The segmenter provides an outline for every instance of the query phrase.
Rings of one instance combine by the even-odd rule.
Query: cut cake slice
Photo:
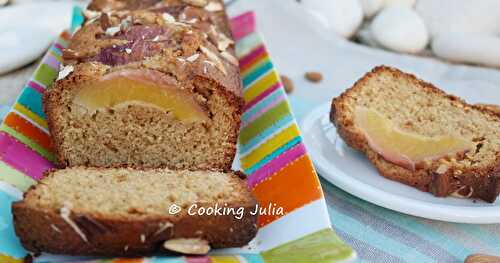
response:
[[[418,79],[414,76],[389,67],[379,66],[368,73],[340,96],[333,99],[330,116],[331,120],[337,128],[338,133],[348,145],[364,153],[382,175],[386,177],[434,194],[441,197],[451,195],[467,198],[477,198],[493,203],[500,192],[500,116],[489,108],[468,104],[459,98],[445,93],[431,84]]]
[[[16,232],[25,248],[33,252],[47,252],[59,254],[84,255],[119,256],[144,255],[160,251],[166,248],[178,252],[198,254],[200,248],[216,248],[237,247],[245,245],[256,235],[257,229],[256,224],[257,216],[250,213],[255,210],[256,202],[247,188],[246,182],[239,174],[203,171],[175,171],[163,169],[141,170],[126,168],[93,168],[75,167],[61,170],[52,170],[41,181],[26,192],[24,199],[13,204],[14,225]],[[220,208],[218,214],[213,209]]]

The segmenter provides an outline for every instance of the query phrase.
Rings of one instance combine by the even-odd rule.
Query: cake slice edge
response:
[[[480,170],[473,169],[465,171],[459,176],[453,175],[451,168],[445,174],[440,174],[435,171],[420,169],[413,171],[404,168],[387,161],[379,154],[370,147],[365,136],[354,127],[354,120],[353,116],[349,116],[349,111],[346,104],[349,97],[356,96],[356,92],[359,92],[367,81],[378,74],[385,73],[392,74],[406,79],[420,87],[423,92],[430,93],[459,105],[480,111],[495,120],[500,122],[500,116],[490,109],[475,105],[470,105],[458,97],[448,94],[431,84],[422,80],[411,74],[405,73],[397,69],[385,66],[378,66],[358,80],[352,87],[348,89],[339,96],[333,99],[331,104],[330,121],[336,126],[339,136],[351,147],[364,153],[381,175],[389,179],[397,181],[416,188],[422,191],[430,192],[439,197],[443,197],[451,195],[464,198],[477,198],[491,203],[495,201],[500,192],[500,154],[496,154],[496,160],[490,164],[487,168]]]

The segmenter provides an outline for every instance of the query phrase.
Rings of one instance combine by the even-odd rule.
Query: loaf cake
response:
[[[90,5],[98,8],[100,3],[142,3],[127,7],[144,9],[103,12],[96,10],[85,10],[86,22],[74,35],[67,49],[63,51],[63,64],[58,79],[44,94],[43,101],[57,161],[61,167],[84,165],[88,166],[107,167],[122,165],[153,168],[163,167],[198,170],[208,169],[229,170],[234,157],[243,104],[241,83],[238,64],[234,51],[234,45],[222,3],[216,0],[211,0],[202,5],[194,1],[96,1]]]
[[[214,248],[239,247],[245,245],[255,236],[257,215],[253,215],[256,203],[246,185],[246,181],[236,173],[158,169],[136,170],[129,168],[95,168],[74,167],[49,171],[41,181],[26,192],[23,200],[13,204],[13,213],[15,230],[25,248],[30,251],[77,255],[123,256],[144,255],[168,249],[177,252],[192,254],[206,253],[209,247]],[[209,212],[210,208],[223,208],[218,215]]]
[[[500,192],[500,116],[487,107],[468,104],[455,96],[449,95],[432,85],[393,68],[380,66],[365,75],[350,88],[332,101],[330,119],[336,127],[338,133],[348,145],[364,153],[382,175],[388,178],[432,193],[437,196],[442,197],[450,195],[467,198],[477,198],[493,203]]]

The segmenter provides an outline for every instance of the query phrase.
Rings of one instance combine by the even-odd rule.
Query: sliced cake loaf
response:
[[[223,6],[220,2],[211,0],[205,7],[177,1],[162,2],[152,9],[103,13],[96,11],[86,11],[87,19],[85,24],[73,37],[67,49],[63,51],[64,65],[57,81],[44,93],[44,107],[58,162],[62,167],[84,165],[104,167],[119,165],[131,165],[141,167],[168,167],[178,169],[230,169],[235,153],[243,102],[238,62],[234,55],[234,47]]]
[[[235,173],[176,171],[162,169],[136,170],[125,168],[115,168],[111,169],[74,167],[61,170],[50,171],[41,181],[26,192],[23,200],[13,204],[14,225],[16,232],[25,248],[33,252],[41,251],[61,254],[118,256],[148,254],[166,249],[189,254],[206,253],[210,247],[215,248],[236,247],[245,245],[254,237],[257,231],[256,224],[257,216],[250,213],[255,210],[256,202],[247,188],[245,180]],[[211,208],[222,208],[217,215]]]
[[[374,69],[358,81],[353,86],[338,97],[333,99],[330,118],[337,128],[338,133],[348,145],[363,152],[383,176],[440,196],[453,195],[468,198],[478,198],[493,203],[500,192],[500,115],[495,114],[492,110],[481,106],[470,105],[458,98],[447,94],[432,85],[393,68],[381,66]]]

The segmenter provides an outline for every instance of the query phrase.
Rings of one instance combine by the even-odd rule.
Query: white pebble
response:
[[[415,5],[416,1],[417,0],[383,0],[384,4],[383,5],[384,7],[397,6],[413,7]],[[433,0],[437,2],[439,1]]]
[[[302,3],[306,10],[327,27],[340,36],[347,38],[351,37],[356,31],[363,21],[363,10],[361,4],[358,0],[303,0]]]
[[[429,41],[429,34],[423,21],[413,9],[402,6],[387,7],[379,13],[374,19],[371,26],[372,35],[380,45],[388,49],[399,52],[412,53],[418,53],[425,49]]]
[[[446,33],[450,32],[457,33],[474,33],[493,34],[500,35],[500,1],[496,0],[482,0],[478,1],[464,0],[419,0],[416,5],[416,10],[424,20],[432,36],[442,33]]]
[[[439,57],[446,60],[462,63],[470,63],[496,67],[500,67],[500,37],[483,34],[459,33],[443,33],[434,37],[434,38],[431,44],[432,51]]]
[[[380,11],[384,4],[384,0],[360,0],[361,5],[362,5],[364,16],[367,18],[373,17],[376,13]]]

